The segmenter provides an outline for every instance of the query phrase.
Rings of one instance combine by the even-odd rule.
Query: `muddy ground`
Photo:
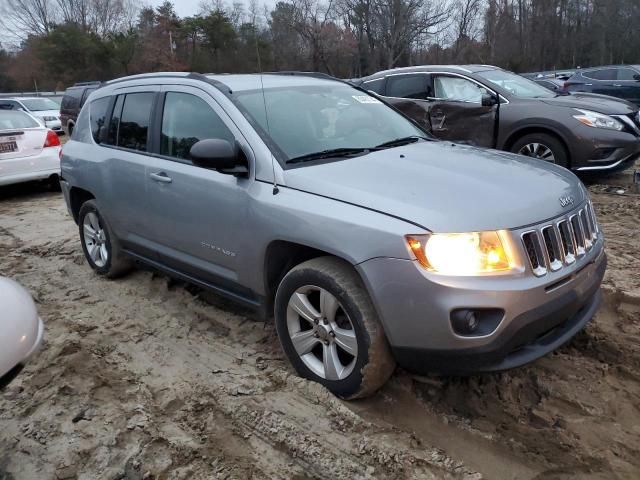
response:
[[[297,378],[282,355],[272,324],[259,322],[252,313],[151,272],[137,271],[115,282],[96,277],[84,261],[75,224],[67,215],[61,195],[32,185],[0,189],[0,275],[14,277],[33,293],[47,328],[44,348],[18,379],[0,395],[0,480],[19,479],[299,479],[436,478],[491,479],[640,478],[640,195],[630,190],[631,175],[619,175],[589,186],[606,239],[610,263],[603,287],[605,303],[594,321],[566,347],[528,367],[507,373],[461,378],[414,378],[398,370],[388,385],[373,398],[355,402],[340,401],[315,384]]]

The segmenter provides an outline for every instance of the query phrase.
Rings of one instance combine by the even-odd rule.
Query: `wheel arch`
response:
[[[278,286],[286,274],[294,267],[308,260],[319,257],[328,256],[340,259],[354,268],[354,264],[346,258],[329,251],[296,242],[281,240],[273,240],[267,247],[265,251],[263,275],[264,275],[265,306],[267,312],[273,311],[273,303]],[[355,268],[353,269],[360,275]]]
[[[569,146],[569,143],[564,135],[557,130],[547,126],[537,125],[533,126],[524,126],[510,133],[509,135],[503,144],[502,149],[510,152],[514,144],[521,138],[529,134],[544,133],[552,136],[561,142],[568,156],[569,166],[572,164],[572,152]]]
[[[82,206],[86,201],[91,200],[96,198],[92,193],[87,190],[77,187],[71,187],[69,192],[70,208],[74,220],[77,225],[80,210]]]

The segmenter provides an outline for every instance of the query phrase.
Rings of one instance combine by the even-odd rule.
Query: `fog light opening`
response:
[[[504,315],[504,310],[500,309],[481,309],[463,308],[454,310],[451,313],[450,319],[453,330],[457,335],[473,337],[489,335],[495,330],[501,321]]]

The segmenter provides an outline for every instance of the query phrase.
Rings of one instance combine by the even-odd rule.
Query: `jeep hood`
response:
[[[633,104],[621,99],[603,95],[586,93],[575,93],[573,92],[569,95],[564,95],[553,98],[549,98],[541,99],[542,102],[549,105],[589,110],[610,115],[626,115],[638,111],[638,107]]]
[[[438,141],[428,141],[380,151],[357,157],[320,164],[299,166],[285,170],[285,181],[287,186],[360,206],[403,219],[429,230],[437,232],[461,232],[517,228],[553,218],[569,211],[571,207],[562,208],[559,198],[572,195],[575,207],[585,199],[585,191],[577,177],[567,170],[540,160],[493,150],[486,150]]]

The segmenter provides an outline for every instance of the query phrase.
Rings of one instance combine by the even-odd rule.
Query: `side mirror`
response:
[[[483,93],[481,98],[481,102],[482,106],[489,107],[496,105],[498,103],[496,97],[493,95],[487,93]]]
[[[640,81],[640,74],[634,74],[633,78],[635,79],[633,80]]]
[[[205,139],[197,142],[191,147],[190,152],[191,159],[194,165],[204,168],[220,171],[221,173],[238,174],[248,173],[246,166],[241,163],[241,158],[238,153],[237,148],[228,141],[221,139]]]

